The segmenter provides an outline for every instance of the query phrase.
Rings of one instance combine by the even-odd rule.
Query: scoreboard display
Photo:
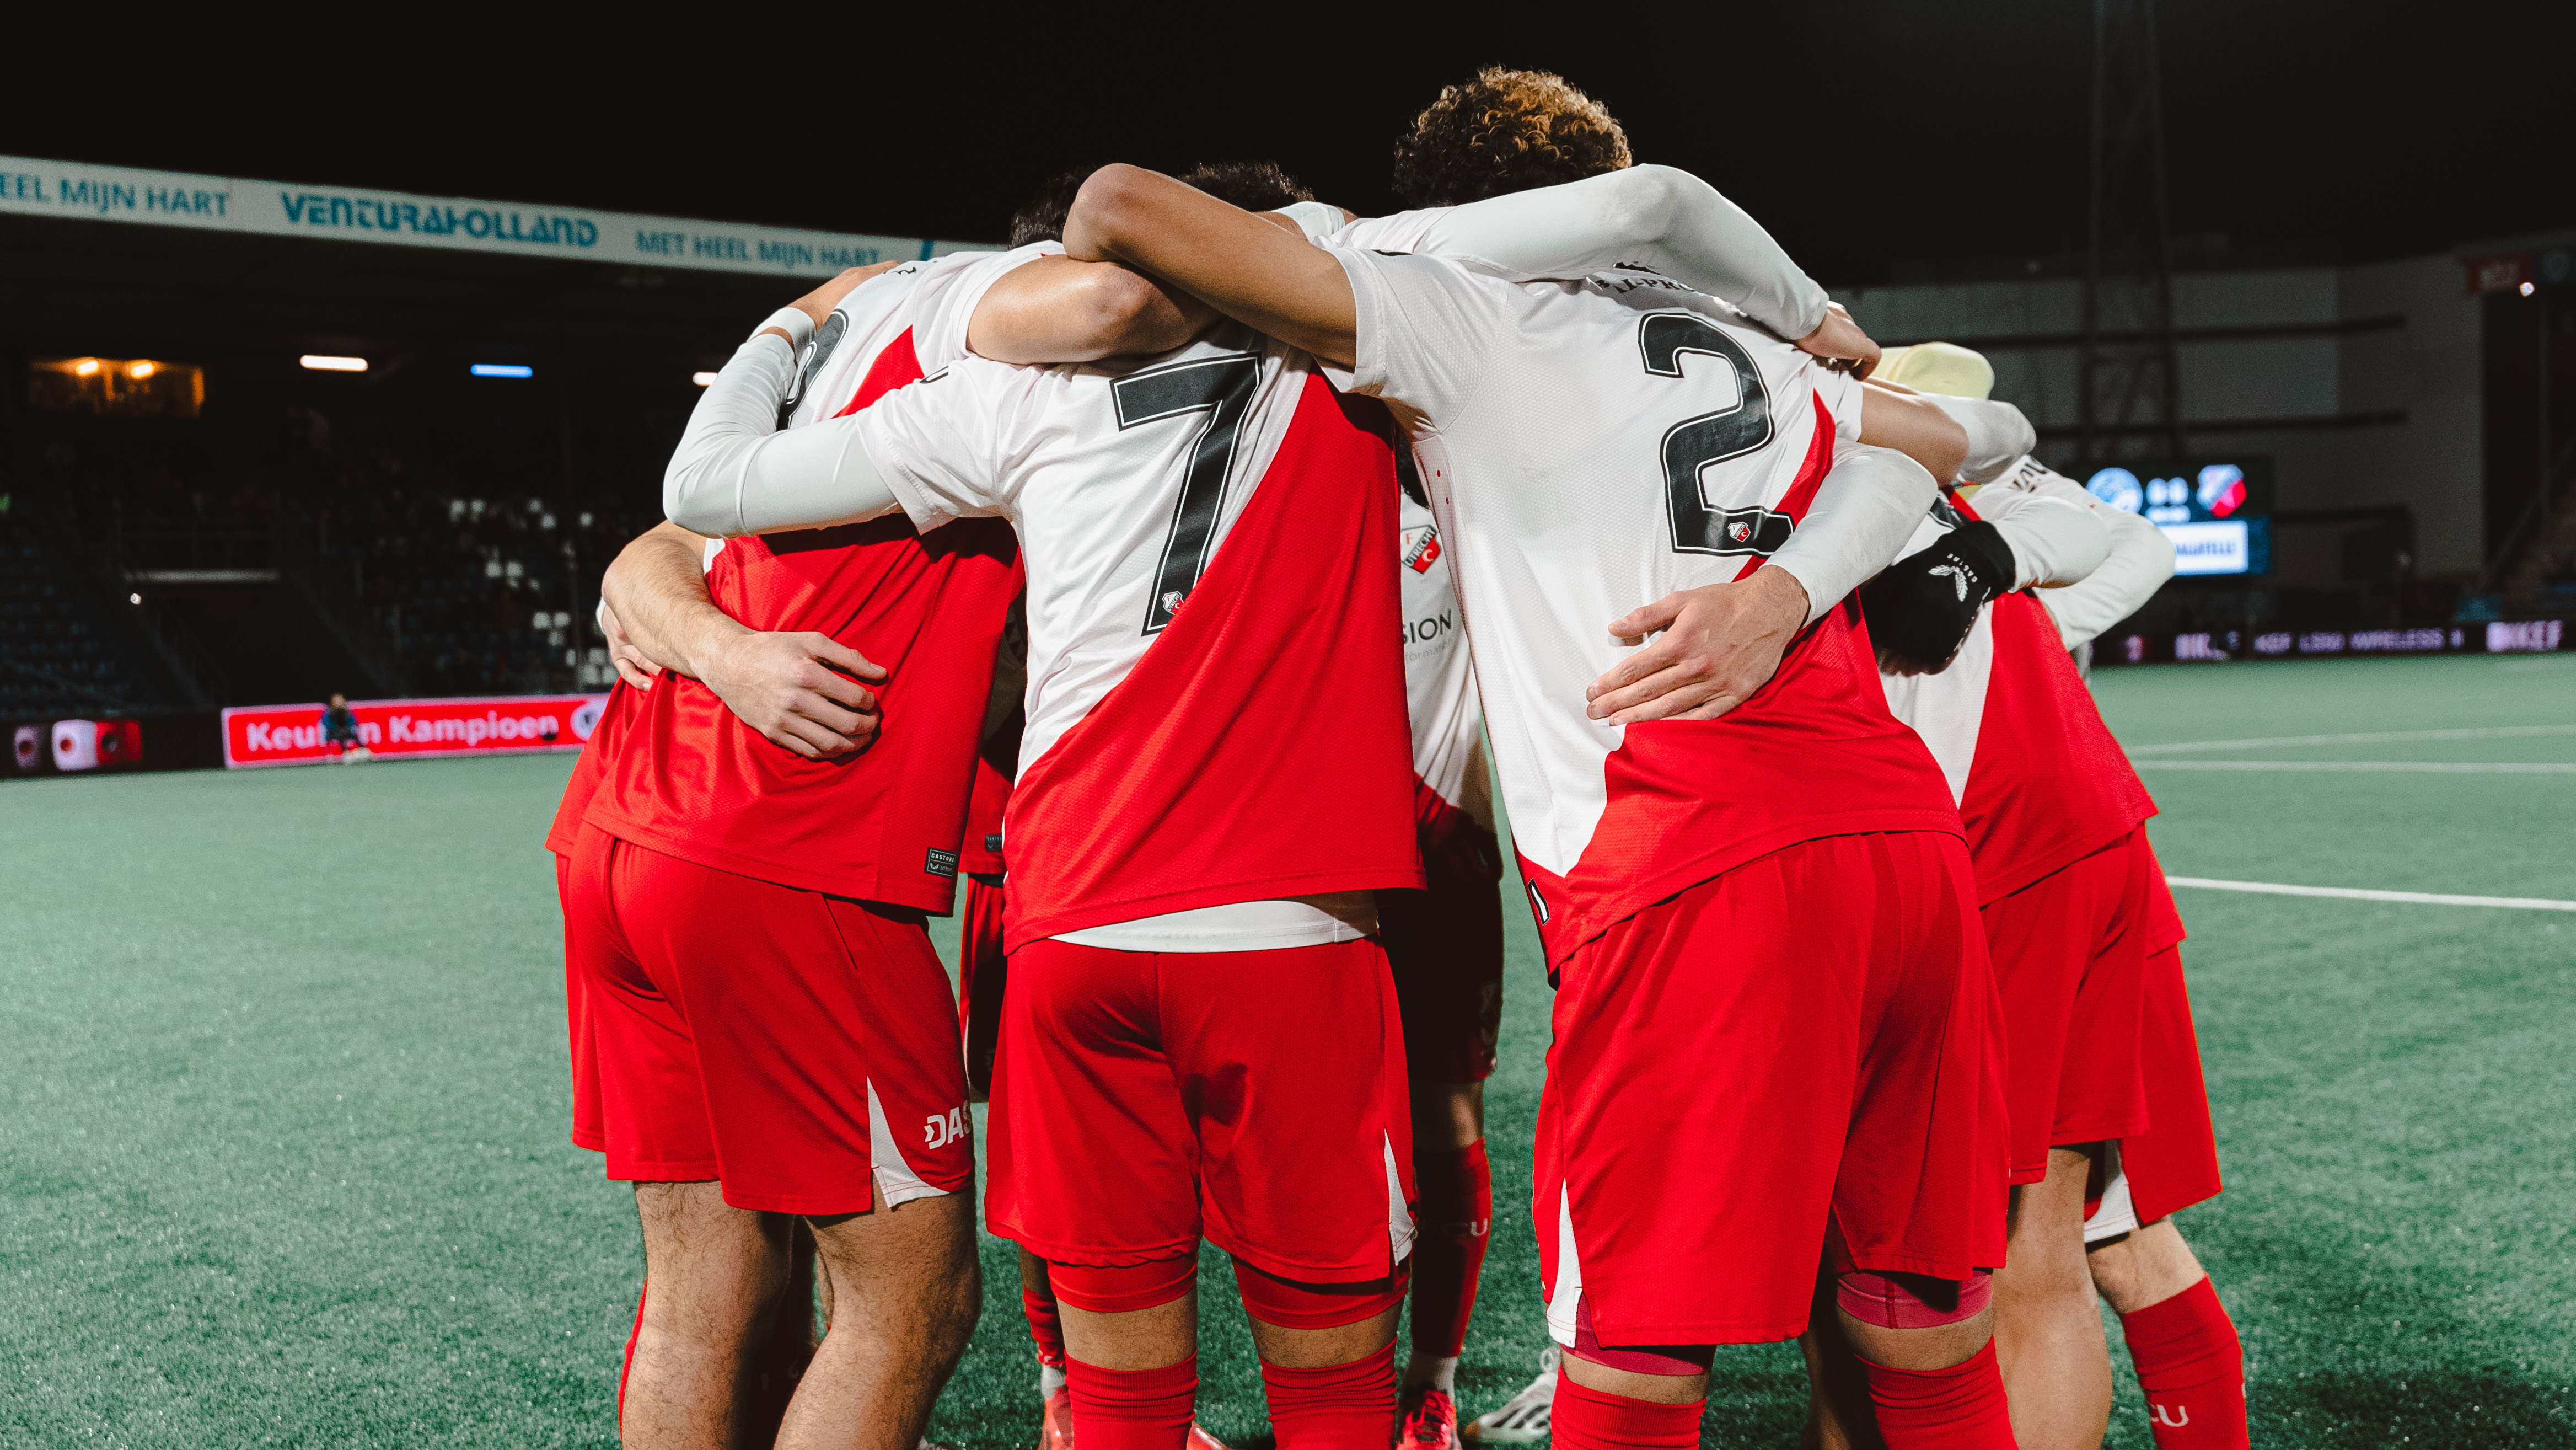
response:
[[[2272,511],[2272,459],[2261,455],[2240,455],[2222,458],[2147,459],[2097,467],[2085,476],[2085,488],[2107,506],[2142,516],[2158,526],[2175,546],[2177,576],[2269,573],[2269,516]]]

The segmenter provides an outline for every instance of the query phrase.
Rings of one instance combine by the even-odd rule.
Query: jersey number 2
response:
[[[1767,390],[1759,370],[1742,348],[1713,323],[1694,313],[1652,313],[1640,320],[1639,341],[1645,372],[1657,377],[1682,378],[1684,354],[1697,353],[1717,358],[1733,369],[1739,398],[1734,407],[1685,419],[1666,431],[1660,448],[1675,552],[1768,557],[1786,542],[1795,525],[1789,515],[1760,507],[1726,510],[1711,509],[1698,482],[1704,469],[1764,448],[1774,435]]]
[[[1151,636],[1165,627],[1198,580],[1211,555],[1230,462],[1259,377],[1259,360],[1251,354],[1228,354],[1165,365],[1117,379],[1112,386],[1120,431],[1166,418],[1203,411],[1209,415],[1192,448],[1182,488],[1156,574],[1143,632]]]

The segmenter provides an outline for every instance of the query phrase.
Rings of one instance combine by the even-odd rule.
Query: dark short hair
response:
[[[1395,145],[1394,190],[1412,206],[1449,206],[1594,176],[1630,166],[1634,161],[1625,132],[1604,106],[1554,73],[1487,67],[1465,83],[1445,87]]]
[[[1010,219],[1009,246],[1015,249],[1040,241],[1061,241],[1068,213],[1082,184],[1097,167],[1078,167],[1054,173],[1044,179]]]
[[[1258,212],[1276,210],[1291,204],[1314,200],[1312,192],[1273,160],[1242,160],[1200,164],[1178,178],[1186,184],[1244,210]]]

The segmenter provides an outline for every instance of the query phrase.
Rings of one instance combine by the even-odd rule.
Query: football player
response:
[[[974,1319],[973,1229],[957,1192],[973,1174],[955,1017],[921,917],[948,908],[994,639],[1017,580],[1016,546],[1005,530],[964,530],[932,543],[883,526],[709,550],[698,537],[658,528],[628,548],[603,586],[619,629],[668,670],[610,739],[570,862],[567,931],[602,1086],[597,1138],[613,1177],[637,1182],[649,1283],[630,1350],[622,1428],[632,1438],[731,1433],[751,1412],[752,1355],[776,1313],[808,1319],[791,1290],[790,1217],[814,1226],[831,1303],[885,1306],[834,1322],[785,1411],[787,1425],[911,1444]],[[1114,277],[1025,250],[849,273],[806,300],[819,342],[801,361],[815,406],[863,407],[977,340],[1003,352],[1043,312],[1048,287]],[[1079,294],[1061,311],[1075,331],[1035,333],[1053,351],[1100,317]],[[888,705],[906,726],[891,738],[876,733]],[[1104,332],[1079,346],[1113,348],[1126,338]]]
[[[1419,884],[1400,649],[1392,428],[1376,407],[1336,395],[1306,356],[1233,325],[1145,360],[1037,370],[968,358],[856,415],[780,434],[773,421],[807,327],[788,311],[744,345],[703,399],[666,482],[666,508],[681,525],[726,536],[857,522],[900,510],[930,539],[959,519],[1008,518],[1029,568],[1030,683],[1019,773],[1007,810],[1009,975],[992,1091],[989,1226],[1044,1259],[1063,1325],[1074,1425],[1089,1450],[1184,1442],[1196,1387],[1194,1266],[1203,1236],[1233,1255],[1281,1442],[1383,1446],[1393,1430],[1392,1331],[1413,1234],[1401,1034],[1369,893]]]
[[[1922,464],[1839,436],[1858,386],[1667,275],[1620,268],[1575,281],[1527,281],[1469,261],[1301,245],[1264,223],[1152,173],[1109,167],[1086,184],[1066,234],[1069,255],[1130,262],[1249,324],[1350,368],[1355,391],[1383,395],[1404,419],[1455,566],[1506,803],[1558,992],[1536,1191],[1552,1333],[1569,1349],[1552,1430],[1567,1445],[1692,1443],[1714,1344],[1785,1338],[1805,1327],[1813,1262],[1831,1246],[1845,1275],[1837,1312],[1869,1353],[1870,1385],[1892,1444],[2010,1444],[1980,1282],[2002,1259],[2003,1145],[1988,1131],[2000,1113],[1993,998],[1955,806],[1921,741],[1885,712],[1865,629],[1843,596],[1893,557],[1934,491]],[[1653,711],[1671,669],[1703,675],[1691,698]],[[1660,630],[1666,637],[1623,661],[1616,642]]]

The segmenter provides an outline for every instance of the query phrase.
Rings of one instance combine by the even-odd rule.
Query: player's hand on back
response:
[[[887,671],[823,633],[742,631],[723,640],[694,661],[699,677],[737,717],[771,742],[812,760],[863,750],[876,735],[882,719],[876,697],[861,681],[883,681]]]
[[[1865,379],[1881,359],[1881,347],[1864,332],[1840,304],[1828,302],[1825,320],[1812,332],[1794,344],[1809,354],[1825,360],[1838,371],[1849,371]]]
[[[1588,717],[1622,725],[1665,718],[1713,719],[1740,705],[1773,677],[1787,648],[1807,622],[1808,602],[1804,586],[1785,570],[1766,566],[1744,581],[1720,583],[1677,592],[1610,623],[1610,633],[1623,644],[1644,647],[1587,687]]]

